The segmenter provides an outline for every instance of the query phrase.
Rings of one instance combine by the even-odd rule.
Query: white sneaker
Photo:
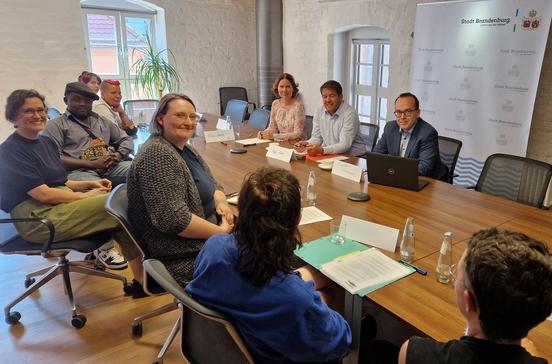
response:
[[[128,265],[128,264],[124,257],[119,253],[115,247],[111,247],[112,248],[103,251],[100,247],[94,251],[94,255],[98,260],[101,263],[107,267],[107,268],[116,270],[121,269],[125,269]]]

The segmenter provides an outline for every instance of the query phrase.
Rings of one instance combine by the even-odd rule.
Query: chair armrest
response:
[[[50,220],[46,219],[36,218],[5,218],[0,220],[0,224],[7,223],[40,223],[44,225],[48,228],[49,235],[48,241],[44,243],[42,248],[42,252],[45,253],[50,250],[52,245],[55,234],[55,228],[53,224]]]
[[[179,301],[186,306],[199,313],[228,320],[227,317],[202,305],[191,297],[184,289],[172,276],[161,261],[154,259],[145,259],[143,265],[145,270],[159,285],[172,295]]]

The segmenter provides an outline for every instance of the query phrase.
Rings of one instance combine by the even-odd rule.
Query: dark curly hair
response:
[[[464,261],[464,265],[466,280],[465,285],[473,294],[476,303],[480,311],[479,318],[482,330],[490,341],[506,340],[518,340],[526,336],[528,331],[546,319],[552,313],[552,255],[545,244],[521,233],[506,231],[499,231],[495,228],[476,232],[469,242]]]
[[[298,225],[301,213],[301,198],[299,182],[295,176],[283,169],[271,167],[262,167],[250,174],[243,183],[238,204],[239,215],[232,232],[238,243],[239,256],[238,261],[238,268],[241,274],[256,285],[261,286],[270,280],[278,271],[289,272],[293,270],[292,265],[295,247],[302,245]]]
[[[45,97],[37,91],[33,89],[19,89],[14,91],[7,97],[5,109],[5,117],[9,122],[15,123],[19,113],[20,109],[24,104],[26,99],[35,97],[40,99],[46,109]]]

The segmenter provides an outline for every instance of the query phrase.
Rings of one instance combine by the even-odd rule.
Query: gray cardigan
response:
[[[151,136],[141,147],[139,152],[133,162],[127,178],[129,207],[128,211],[130,221],[134,228],[142,245],[147,249],[146,257],[156,258],[163,262],[169,271],[178,282],[183,285],[192,279],[195,258],[204,244],[204,240],[183,238],[177,235],[187,227],[191,220],[193,214],[205,219],[198,190],[188,167],[185,161],[174,146],[161,136]],[[221,186],[216,182],[204,160],[191,146],[186,146],[197,156],[201,164],[213,181],[216,189],[222,190]],[[214,223],[216,216],[210,216],[209,220]]]

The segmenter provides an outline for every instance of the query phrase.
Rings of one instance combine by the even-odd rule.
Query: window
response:
[[[101,78],[120,80],[122,91],[125,99],[142,98],[134,82],[134,74],[132,66],[142,54],[139,49],[147,48],[147,37],[154,43],[154,18],[152,14],[88,8],[83,8],[83,19],[88,50],[89,67],[92,72],[99,74]]]
[[[352,87],[351,102],[358,113],[361,123],[367,123],[378,124],[380,127],[380,136],[387,119],[387,110],[389,79],[389,65],[390,47],[389,40],[381,39],[353,39],[352,44]]]

